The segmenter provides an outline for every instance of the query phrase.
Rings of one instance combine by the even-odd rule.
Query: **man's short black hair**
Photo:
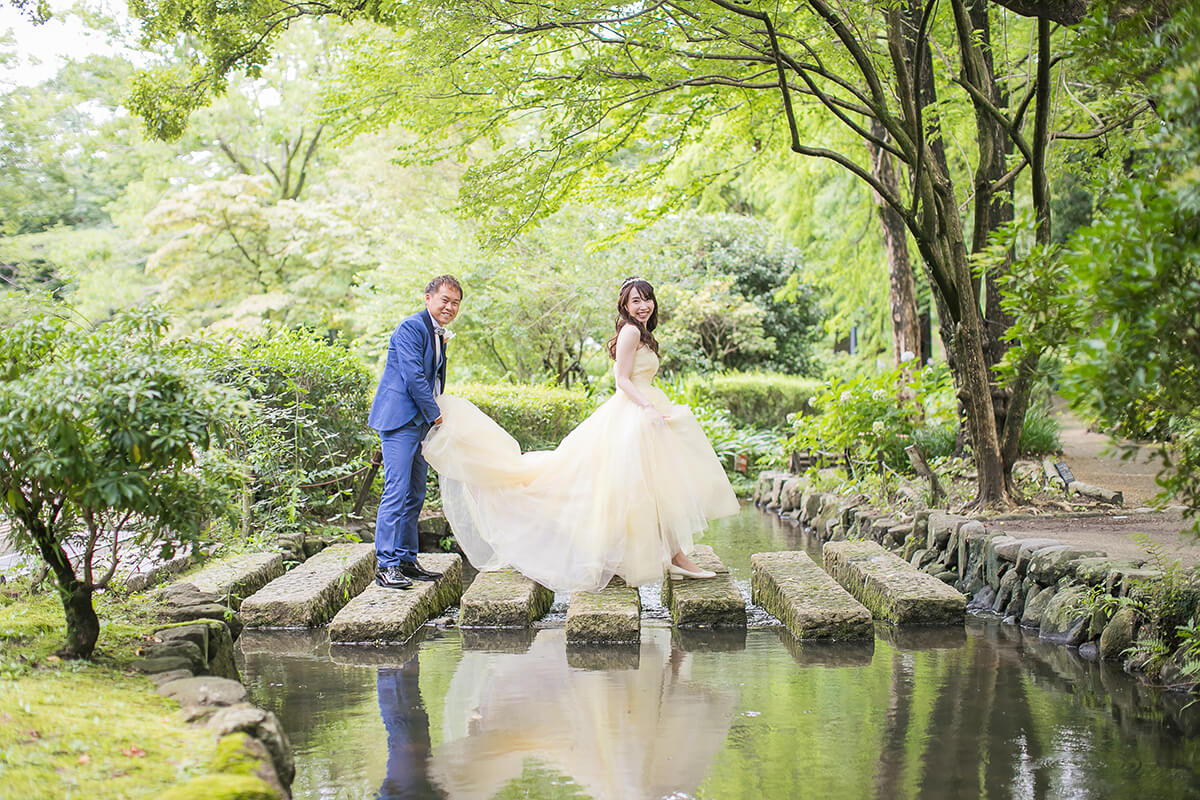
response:
[[[425,289],[425,295],[433,295],[441,286],[449,286],[458,291],[461,300],[463,296],[463,291],[461,286],[457,279],[447,274],[436,277],[429,282]]]

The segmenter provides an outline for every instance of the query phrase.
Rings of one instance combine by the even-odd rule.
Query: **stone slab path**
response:
[[[430,618],[458,602],[462,595],[462,558],[454,553],[422,553],[419,560],[424,568],[443,573],[436,581],[414,581],[412,588],[403,590],[384,588],[372,582],[357,596],[337,612],[329,626],[330,643],[404,643]]]
[[[745,601],[727,568],[718,557],[710,545],[698,545],[690,557],[699,567],[718,573],[714,579],[673,579],[668,575],[664,575],[661,593],[662,603],[669,610],[677,626],[684,627],[745,627],[747,623]]]
[[[566,621],[566,637],[568,643],[634,643],[640,641],[640,597],[637,590],[628,586],[618,578],[614,578],[607,587],[599,591],[574,593],[570,598]]]
[[[955,589],[932,576],[917,569],[878,543],[870,541],[827,542],[822,550],[825,570],[879,619],[898,624],[961,624],[965,617],[965,597]]]
[[[752,600],[781,621],[796,639],[822,638],[841,639],[869,638],[873,636],[873,623],[871,613],[832,578],[803,551],[782,551],[753,554],[751,558],[752,576]]]
[[[512,570],[499,571],[479,573],[462,598],[458,623],[461,628],[516,628],[527,627],[533,622],[546,614],[554,601],[554,592]]]
[[[215,594],[224,599],[231,608],[238,611],[242,601],[285,573],[282,553],[275,551],[236,554],[212,561],[194,574],[181,578],[180,583],[191,583],[201,591]]]
[[[375,568],[375,549],[372,543],[339,544],[326,548],[291,571],[276,579],[242,602],[240,611],[246,627],[315,627],[325,623],[348,602],[372,582]]]

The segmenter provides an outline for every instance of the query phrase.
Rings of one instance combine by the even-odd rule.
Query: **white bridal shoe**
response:
[[[707,570],[702,570],[693,571],[685,569],[673,563],[669,563],[667,569],[671,578],[677,580],[684,578],[701,579],[707,579],[715,577],[717,573]]]

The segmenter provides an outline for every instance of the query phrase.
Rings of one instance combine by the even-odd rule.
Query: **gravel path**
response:
[[[1055,538],[1065,543],[1102,550],[1112,557],[1148,558],[1147,551],[1132,537],[1143,534],[1160,546],[1169,558],[1177,558],[1186,566],[1200,565],[1200,540],[1180,533],[1191,526],[1176,507],[1165,511],[1151,511],[1152,499],[1161,491],[1154,479],[1161,463],[1149,448],[1135,448],[1133,458],[1122,460],[1120,449],[1113,446],[1107,436],[1089,431],[1084,423],[1069,410],[1061,399],[1056,399],[1055,410],[1060,422],[1063,453],[1058,459],[1066,463],[1077,480],[1107,489],[1122,491],[1124,498],[1124,506],[1085,516],[1049,516],[987,523],[989,529],[1022,538],[1039,537]]]

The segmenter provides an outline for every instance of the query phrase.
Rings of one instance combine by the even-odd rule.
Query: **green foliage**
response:
[[[207,341],[195,357],[213,379],[239,390],[249,396],[248,412],[230,422],[225,441],[231,455],[245,465],[249,473],[245,490],[254,500],[249,526],[261,536],[304,529],[314,515],[325,517],[345,511],[357,485],[355,478],[366,468],[377,441],[365,426],[374,382],[371,375],[340,341],[322,338],[309,331],[271,328],[259,334],[244,333]]]
[[[693,375],[681,384],[689,405],[707,405],[726,410],[736,425],[761,429],[780,429],[788,425],[789,416],[811,413],[810,402],[823,385],[819,380],[775,373],[723,373],[709,376]]]
[[[785,451],[810,450],[832,452],[840,458],[847,453],[854,464],[866,465],[869,471],[879,462],[896,472],[911,472],[911,467],[904,449],[915,442],[921,428],[943,429],[954,420],[954,398],[949,372],[944,366],[931,366],[915,372],[909,377],[899,368],[868,376],[844,380],[834,379],[810,401],[816,415],[798,417],[793,421],[794,434],[785,444]]]
[[[145,154],[137,149],[136,122],[120,111],[124,83],[133,70],[130,64],[118,58],[96,57],[66,65],[55,77],[36,86],[7,88],[0,96],[0,148],[6,156],[0,161],[0,208],[4,208],[0,234],[32,233],[64,225],[103,225],[110,222],[106,208],[143,169]]]
[[[551,450],[593,410],[596,401],[582,392],[534,385],[507,384],[455,384],[448,387],[448,392],[472,402],[516,439],[523,450]]]
[[[1195,568],[1184,568],[1178,559],[1170,558],[1163,547],[1143,534],[1133,534],[1133,538],[1150,557],[1149,565],[1161,573],[1159,578],[1137,582],[1128,592],[1140,605],[1144,617],[1150,625],[1150,640],[1161,643],[1168,655],[1180,644],[1181,629],[1200,612],[1200,586]]]
[[[1078,230],[1068,242],[1065,259],[1071,275],[1071,302],[1084,314],[1082,339],[1064,369],[1063,392],[1085,413],[1116,435],[1133,439],[1149,437],[1165,442],[1160,448],[1164,465],[1158,481],[1193,517],[1200,512],[1200,377],[1200,166],[1200,11],[1186,4],[1139,8],[1104,2],[1096,15],[1110,24],[1108,32],[1092,31],[1094,47],[1103,35],[1122,44],[1094,62],[1103,79],[1130,84],[1131,94],[1153,103],[1162,123],[1147,149],[1132,159],[1133,173],[1115,182],[1091,225]]]
[[[95,327],[79,327],[61,310],[24,319],[0,331],[0,504],[12,520],[17,545],[46,559],[64,598],[86,596],[90,612],[90,592],[109,583],[121,554],[131,545],[158,546],[164,555],[198,541],[207,522],[227,509],[231,470],[210,449],[213,435],[239,407],[236,393],[211,381],[187,360],[183,347],[165,341],[165,317],[158,311],[123,314]],[[87,658],[95,640],[75,642],[74,620],[68,615],[68,639],[80,648],[70,654]],[[79,551],[74,564],[66,564],[61,555],[67,544]],[[102,540],[112,546],[100,564],[96,546]],[[133,531],[132,539],[118,539],[118,533]]]

